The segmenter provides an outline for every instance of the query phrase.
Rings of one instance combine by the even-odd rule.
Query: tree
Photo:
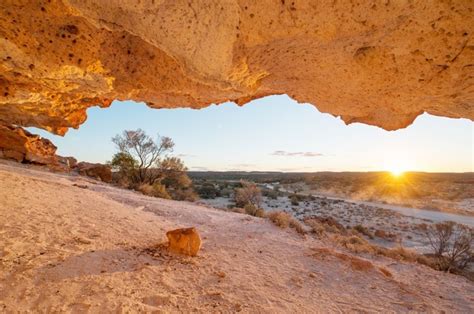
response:
[[[160,164],[158,171],[158,176],[160,179],[161,184],[163,184],[171,195],[173,199],[180,200],[186,200],[193,201],[197,199],[197,196],[194,191],[192,187],[192,181],[186,173],[187,169],[183,162],[180,158],[174,157],[166,157]]]
[[[117,135],[111,140],[116,144],[118,151],[113,157],[110,164],[118,174],[118,182],[125,186],[138,190],[147,195],[163,198],[171,198],[179,200],[188,200],[192,201],[197,198],[192,187],[192,182],[186,173],[187,169],[182,160],[176,157],[171,157],[167,155],[173,151],[174,144],[171,138],[158,136],[156,142],[142,130],[139,129],[134,131],[128,130],[123,131],[121,135]]]
[[[257,187],[255,183],[245,181],[241,181],[241,188],[237,188],[235,191],[234,199],[237,207],[244,207],[249,204],[254,206],[259,209],[262,201],[262,196],[260,188]]]
[[[112,163],[115,159],[118,166],[133,166],[134,171],[134,175],[139,183],[147,183],[153,185],[159,177],[159,173],[156,171],[150,171],[150,168],[160,166],[161,159],[165,155],[173,150],[174,144],[171,138],[158,136],[156,142],[141,129],[136,130],[127,130],[123,131],[122,135],[117,135],[111,139],[116,145],[119,151],[114,157]],[[136,162],[129,163],[132,159]]]
[[[138,164],[136,160],[130,155],[128,153],[118,152],[113,156],[112,161],[108,162],[114,171],[118,173],[120,178],[125,178],[133,182],[137,182],[138,176],[137,178],[138,170]]]
[[[216,198],[219,194],[219,190],[217,189],[216,188],[214,184],[210,182],[204,182],[197,190],[197,191],[200,196],[201,197],[205,199],[212,199]]]

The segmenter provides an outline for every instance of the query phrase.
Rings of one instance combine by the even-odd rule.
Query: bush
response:
[[[149,184],[144,183],[139,186],[138,189],[142,194],[150,196],[154,196],[153,193],[153,187]]]
[[[315,219],[306,219],[305,218],[304,223],[311,228],[311,232],[317,235],[318,236],[323,236],[325,233],[325,228],[322,223]]]
[[[464,269],[474,261],[474,253],[472,248],[474,240],[474,231],[465,225],[457,224],[453,222],[445,222],[432,225],[426,229],[426,233],[435,256],[437,258],[440,269],[445,271],[458,270]]]
[[[236,207],[232,207],[234,208],[230,208],[232,212],[243,214],[246,214],[246,212],[244,208]]]
[[[215,186],[214,184],[209,182],[204,182],[197,190],[199,196],[205,199],[213,199],[219,196],[219,191]]]
[[[266,216],[276,225],[281,228],[286,228],[290,227],[295,229],[298,233],[302,234],[306,233],[301,223],[289,214],[285,212],[281,211],[272,211],[274,212],[269,212]]]
[[[313,232],[321,235],[325,232],[324,231],[332,233],[336,233],[345,234],[346,230],[343,225],[338,222],[334,218],[330,217],[325,217],[313,216],[311,217],[307,217],[304,221],[307,225],[314,229]]]
[[[251,204],[246,204],[244,207],[245,213],[252,216],[255,216],[256,212],[258,209],[255,205]]]
[[[255,211],[255,215],[254,216],[261,218],[262,218],[266,217],[266,213],[264,209],[260,208],[259,208]]]
[[[138,191],[139,191],[145,195],[167,199],[171,199],[171,198],[166,189],[165,186],[158,183],[156,183],[153,185],[148,184],[144,183],[146,184],[142,184],[138,187]]]
[[[371,232],[365,227],[359,224],[360,225],[356,225],[353,229],[355,230],[361,234],[366,236],[372,239],[374,238]]]
[[[289,226],[290,219],[292,218],[288,213],[281,211],[273,211],[269,213],[268,212],[267,216],[274,224],[281,228],[288,228]]]
[[[241,181],[242,187],[235,190],[235,194],[234,199],[237,207],[243,207],[249,204],[253,205],[257,208],[260,207],[262,199],[261,190],[253,183],[245,181]]]
[[[194,202],[199,199],[198,195],[196,194],[192,188],[183,188],[185,189],[180,189],[173,191],[172,189],[172,197],[174,200],[185,201]]]

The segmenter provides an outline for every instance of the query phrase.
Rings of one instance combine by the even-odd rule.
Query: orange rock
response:
[[[78,0],[37,2],[0,1],[0,121],[21,126],[36,126],[61,135],[71,127],[77,127],[85,121],[87,108],[94,106],[108,107],[113,99],[128,99],[145,102],[155,108],[191,107],[196,109],[231,100],[243,105],[253,99],[275,94],[288,94],[297,101],[315,104],[319,110],[338,116],[347,123],[362,122],[392,130],[405,127],[424,112],[440,116],[474,119],[474,75],[473,59],[474,1],[409,1],[290,1],[258,0],[197,1],[190,5],[185,1],[142,1]]]
[[[4,158],[13,159],[19,162],[26,162],[38,164],[48,165],[57,163],[56,148],[49,140],[33,134],[19,127],[8,125],[0,125],[0,156]]]
[[[166,234],[169,241],[168,249],[173,252],[181,254],[192,256],[196,256],[199,251],[201,247],[201,239],[199,234],[196,228],[192,227],[190,228],[184,228],[168,231]]]

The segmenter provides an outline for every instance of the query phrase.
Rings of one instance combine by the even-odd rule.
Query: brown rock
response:
[[[98,105],[106,108],[115,99],[130,99],[147,102],[153,108],[189,107],[200,108],[230,100],[242,104],[267,95],[286,93],[298,101],[313,103],[321,111],[341,117],[346,123],[360,122],[380,126],[389,130],[406,127],[422,112],[449,117],[474,119],[474,49],[473,40],[474,18],[474,1],[431,1],[415,0],[408,3],[397,1],[282,1],[268,0],[250,1],[236,0],[189,3],[185,1],[143,1],[73,0],[65,1],[54,0],[34,5],[27,1],[1,1],[0,6],[0,121],[21,126],[36,126],[63,135],[69,127],[77,127],[86,120],[86,108]]]
[[[201,247],[201,239],[199,234],[196,228],[192,227],[193,228],[185,228],[168,231],[166,235],[169,241],[168,249],[173,252],[187,255],[192,256],[196,256],[199,251]]]
[[[96,163],[81,162],[77,164],[76,169],[79,174],[91,177],[108,183],[112,181],[112,174],[111,169],[109,166],[97,163]]]
[[[77,165],[77,160],[73,157],[69,157],[57,156],[58,160],[59,163],[65,167],[69,169],[74,169]]]
[[[57,163],[57,158],[55,154],[56,148],[49,140],[42,138],[38,135],[34,135],[20,127],[17,127],[9,125],[0,125],[0,150],[2,158],[14,159],[19,162],[26,162],[45,165],[49,165]]]

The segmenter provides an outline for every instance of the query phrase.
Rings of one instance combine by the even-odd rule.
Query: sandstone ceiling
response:
[[[392,130],[407,126],[422,112],[449,117],[474,119],[474,0],[456,1],[398,0],[372,1],[260,0],[256,1],[230,0],[212,1],[170,0],[69,0],[55,1],[3,0],[0,4],[0,124],[39,127],[63,135],[69,127],[78,127],[86,118],[86,108],[97,105],[107,107],[114,99],[143,101],[153,108],[189,107],[198,108],[231,100],[241,105],[256,98],[274,94],[287,94],[298,101],[311,103],[321,111],[340,116],[346,123],[361,122]]]

